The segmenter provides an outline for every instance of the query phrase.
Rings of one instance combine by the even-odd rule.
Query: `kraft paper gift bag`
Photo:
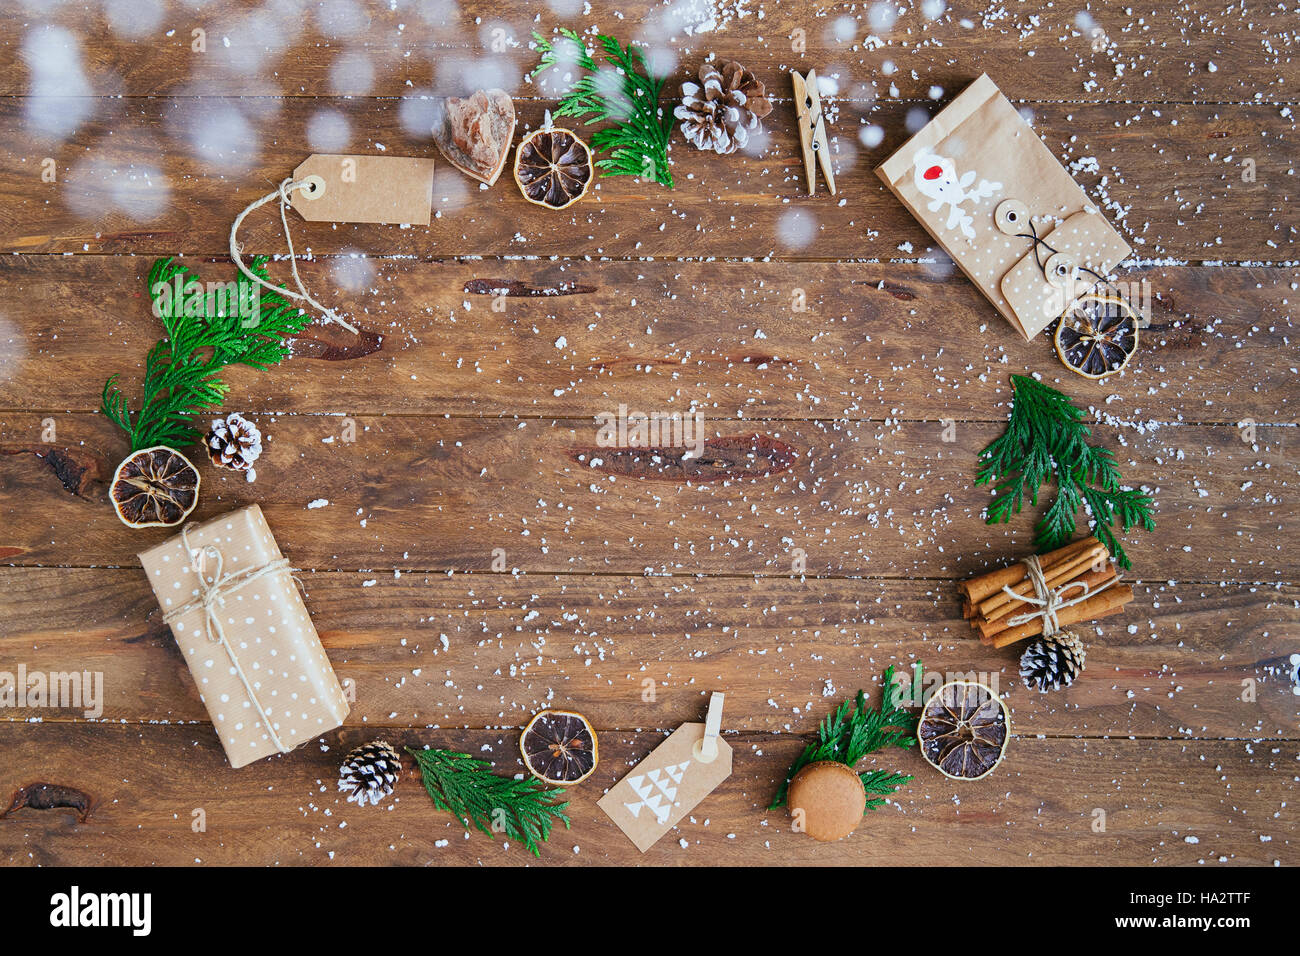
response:
[[[1027,340],[1035,337],[1130,254],[1128,246],[987,75],[982,75],[876,170],[878,175],[997,309]]]
[[[181,534],[138,555],[195,682],[232,767],[238,768],[270,754],[284,753],[341,725],[348,714],[349,706],[303,602],[288,562],[284,559],[260,509],[254,504],[199,524],[186,525]]]

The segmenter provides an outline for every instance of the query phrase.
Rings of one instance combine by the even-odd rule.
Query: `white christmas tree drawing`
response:
[[[635,819],[644,808],[654,814],[658,823],[662,826],[667,820],[672,808],[676,804],[677,790],[691,761],[687,760],[682,763],[648,771],[643,774],[637,774],[628,778],[628,782],[639,799],[624,804]]]

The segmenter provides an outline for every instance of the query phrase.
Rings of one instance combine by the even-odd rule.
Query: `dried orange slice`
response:
[[[1071,370],[1085,378],[1100,379],[1122,370],[1137,351],[1139,333],[1138,314],[1125,299],[1115,296],[1090,294],[1079,299],[1058,321],[1054,342],[1059,358]]]
[[[995,693],[983,684],[964,681],[954,681],[940,687],[926,702],[918,723],[917,736],[925,760],[951,779],[977,780],[987,776],[1001,762],[1009,737],[1009,717],[1005,705]]]
[[[184,455],[166,446],[156,446],[131,453],[116,469],[109,491],[114,508],[121,521],[130,527],[173,526],[181,523],[194,509],[198,500],[200,477],[196,468]]]
[[[563,209],[584,197],[595,178],[591,153],[587,145],[570,130],[551,126],[548,113],[547,125],[523,138],[516,151],[514,177],[523,195],[529,202],[555,209]]]
[[[579,713],[563,711],[544,710],[533,717],[521,735],[520,746],[525,764],[533,775],[552,785],[571,785],[585,780],[595,769],[598,759],[597,736],[589,721]]]

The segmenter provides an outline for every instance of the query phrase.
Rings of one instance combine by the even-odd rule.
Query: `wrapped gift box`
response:
[[[349,710],[344,694],[307,612],[291,570],[282,555],[260,509],[254,504],[200,524],[187,525],[181,534],[139,555],[161,608],[188,665],[232,767],[237,768],[272,754],[282,753],[341,725]]]

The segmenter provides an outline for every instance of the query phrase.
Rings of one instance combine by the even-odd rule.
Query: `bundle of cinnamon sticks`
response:
[[[1001,648],[1044,632],[1043,616],[1036,616],[1017,624],[1009,623],[1019,616],[1040,610],[1039,606],[1024,599],[1038,597],[1024,562],[1017,563],[961,583],[958,587],[964,598],[963,615],[979,634],[983,644]],[[1059,609],[1056,614],[1060,628],[1117,614],[1134,598],[1132,587],[1118,582],[1118,574],[1109,553],[1096,537],[1087,537],[1040,556],[1039,561],[1047,587],[1055,591],[1080,580],[1087,585],[1089,596],[1080,602]],[[1083,595],[1084,590],[1076,585],[1061,593],[1064,599],[1072,600]],[[1016,596],[1012,597],[1003,588],[1009,588]]]

